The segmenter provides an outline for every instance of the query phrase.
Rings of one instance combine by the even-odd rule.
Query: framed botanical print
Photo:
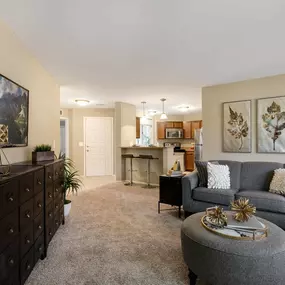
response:
[[[260,99],[257,100],[257,152],[264,153],[285,153],[285,96],[281,96],[279,97],[275,97]]]
[[[242,101],[227,102],[223,103],[223,152],[246,153],[250,153],[252,141],[251,140],[251,100],[246,100]]]

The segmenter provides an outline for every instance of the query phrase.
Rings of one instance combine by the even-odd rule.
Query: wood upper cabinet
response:
[[[191,128],[192,138],[194,138],[195,131],[196,129],[200,129],[202,126],[202,121],[200,120],[198,121],[191,121]]]
[[[185,170],[188,171],[193,171],[194,169],[194,152],[192,151],[186,151],[185,156]]]
[[[157,122],[157,139],[165,139],[165,133],[166,123],[164,122]]]
[[[140,138],[140,118],[138,117],[136,117],[136,137],[137,139]]]
[[[173,128],[173,122],[167,121],[169,122],[165,122],[165,128]]]
[[[202,126],[202,121],[200,120],[198,121],[189,121],[183,122],[184,138],[187,139],[193,139],[194,137],[194,133],[195,129],[200,129]]]
[[[184,140],[185,139],[190,139],[192,138],[191,125],[191,121],[185,121],[187,122],[183,122]]]
[[[173,122],[173,127],[176,128],[183,128],[183,122]]]

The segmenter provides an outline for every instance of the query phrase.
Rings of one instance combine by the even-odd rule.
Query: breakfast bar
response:
[[[132,154],[134,158],[132,160],[127,158],[122,159],[122,175],[123,179],[131,181],[131,162],[132,164],[132,180],[137,183],[147,183],[148,179],[148,162],[150,165],[150,169],[149,178],[151,185],[159,185],[159,176],[166,173],[173,165],[176,160],[181,161],[181,170],[184,171],[184,153],[175,153],[173,147],[158,147],[154,146],[150,147],[141,147],[136,146],[132,147],[121,147],[122,157],[127,154]],[[147,156],[154,158],[148,161]],[[144,157],[146,159],[141,159]]]

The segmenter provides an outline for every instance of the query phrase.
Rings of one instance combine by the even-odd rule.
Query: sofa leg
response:
[[[184,210],[184,217],[185,219],[191,215],[192,215],[192,213]]]
[[[188,273],[189,281],[190,283],[188,284],[192,285],[196,285],[197,277],[197,276],[194,272],[193,273],[189,267],[189,275]]]

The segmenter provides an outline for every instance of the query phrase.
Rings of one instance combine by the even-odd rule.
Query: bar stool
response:
[[[136,158],[133,154],[122,154],[122,158],[125,159],[125,163],[129,157],[130,161],[130,169],[127,171],[130,171],[130,184],[125,184],[128,185],[132,186],[133,184],[133,172],[137,170],[133,170],[133,159]],[[126,165],[126,163],[124,164]],[[126,168],[126,166],[124,167]]]
[[[145,159],[149,160],[147,162],[148,164],[146,172],[147,172],[147,185],[144,185],[143,188],[156,188],[156,186],[151,185],[150,182],[150,174],[152,173],[156,173],[154,172],[150,172],[150,161],[155,159],[159,159],[157,158],[156,158],[151,155],[139,155],[140,160],[141,159]]]

